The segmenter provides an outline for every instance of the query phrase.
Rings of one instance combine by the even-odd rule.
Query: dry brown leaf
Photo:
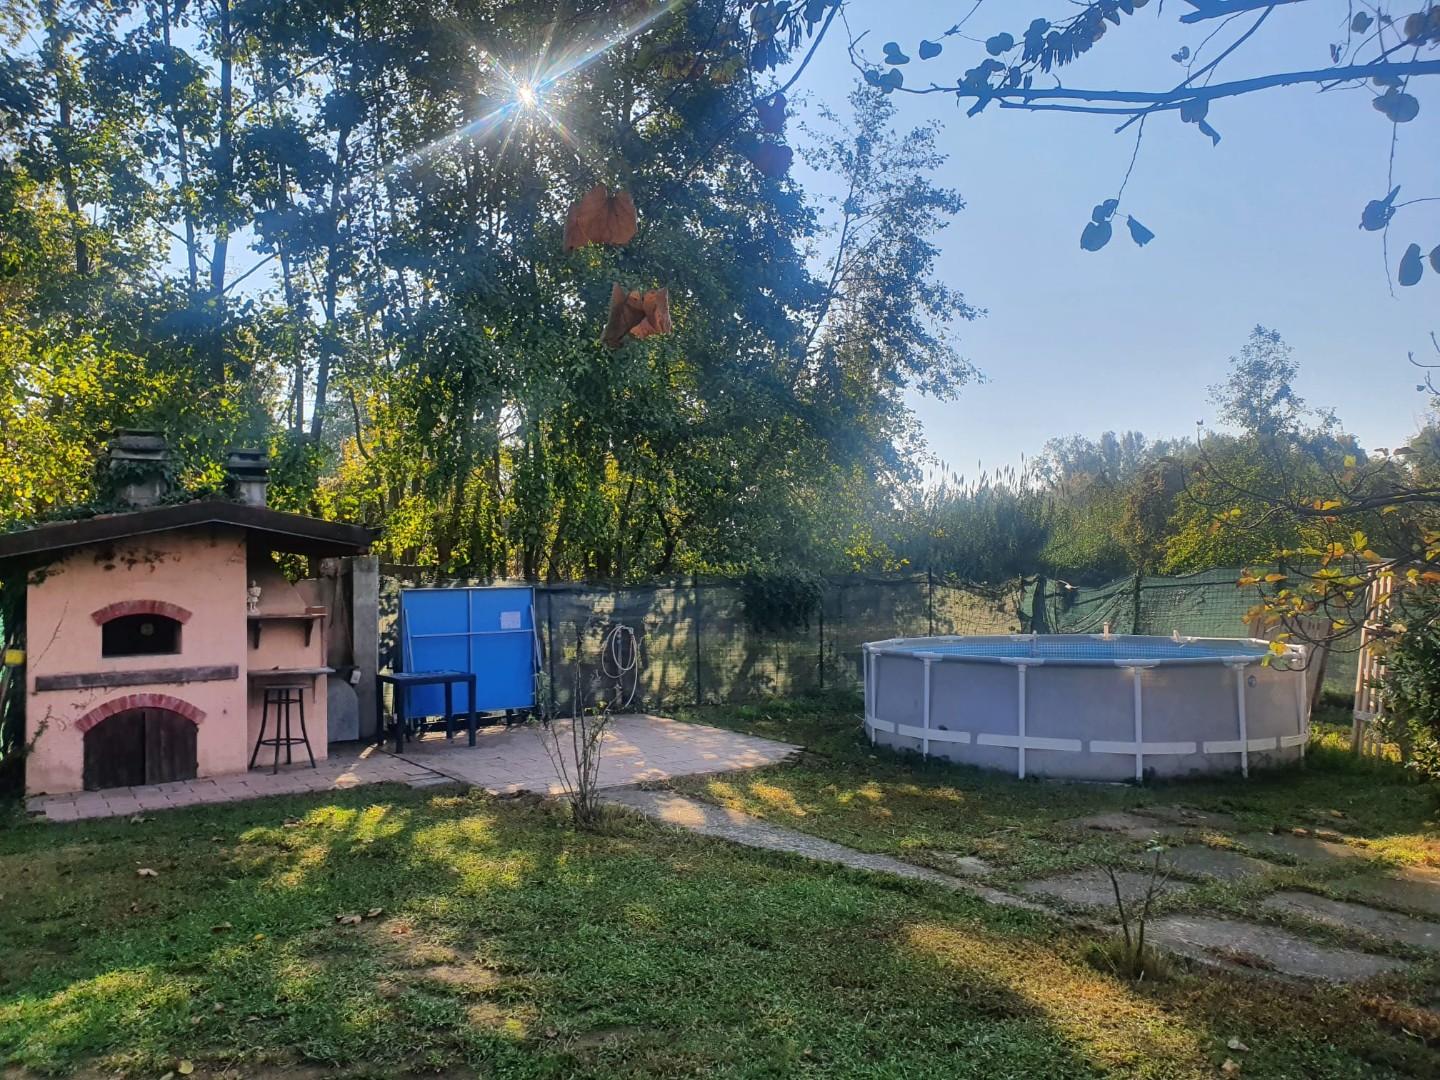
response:
[[[342,914],[336,916],[336,921],[342,925],[359,925],[362,921],[362,916],[358,914]]]
[[[136,870],[137,876],[147,878],[155,878],[159,876],[157,871],[151,868],[143,867]]]
[[[191,1075],[194,1071],[194,1064],[188,1060],[182,1059],[177,1064],[176,1071],[181,1075]]]
[[[628,244],[634,236],[637,226],[637,212],[631,196],[622,189],[612,193],[602,184],[598,184],[572,206],[567,216],[563,238],[564,250],[569,251],[594,243],[621,246]]]
[[[1240,1052],[1249,1052],[1249,1047],[1236,1036],[1232,1036],[1227,1042],[1227,1048],[1233,1051]]]
[[[380,907],[376,907],[366,911],[365,918],[373,919],[377,918],[384,914],[384,909]]]
[[[1223,1075],[1229,1077],[1239,1076],[1241,1073],[1241,1065],[1233,1059],[1227,1058],[1221,1066],[1220,1070]]]

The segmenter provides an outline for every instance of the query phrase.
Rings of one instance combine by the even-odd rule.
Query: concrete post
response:
[[[351,579],[351,640],[353,644],[353,662],[360,671],[360,681],[355,687],[358,701],[360,738],[366,740],[377,737],[378,731],[376,674],[378,667],[379,567],[378,557],[372,556],[358,556],[346,560],[349,566]]]

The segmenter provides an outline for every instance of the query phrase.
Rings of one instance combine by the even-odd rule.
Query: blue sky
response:
[[[1405,355],[1430,351],[1429,331],[1440,329],[1440,274],[1390,296],[1378,235],[1357,229],[1364,202],[1384,195],[1392,128],[1363,91],[1317,92],[1302,86],[1216,103],[1209,118],[1224,137],[1218,147],[1170,113],[1151,120],[1123,206],[1158,235],[1146,249],[1136,248],[1122,229],[1101,253],[1082,253],[1078,238],[1093,205],[1114,194],[1131,155],[1133,132],[1116,136],[1109,117],[989,111],[970,119],[946,96],[898,96],[901,123],[940,119],[950,160],[937,179],[963,193],[968,205],[941,237],[943,275],[989,314],[957,331],[960,348],[988,377],[949,403],[913,399],[933,453],[966,475],[1033,456],[1052,435],[1137,429],[1152,437],[1191,435],[1196,420],[1212,418],[1206,394],[1257,322],[1280,330],[1302,363],[1298,389],[1312,405],[1332,406],[1365,447],[1394,446],[1414,431],[1429,407]],[[1061,74],[1067,86],[1169,88],[1184,76],[1169,54],[1209,33],[1177,22],[1186,5],[1149,4]],[[1280,8],[1222,70],[1221,78],[1326,66],[1329,42],[1342,40],[1348,4],[1318,1]],[[972,5],[931,0],[852,0],[847,17],[873,58],[893,38],[912,56],[920,37],[936,38]],[[1395,174],[1404,198],[1440,194],[1440,99],[1420,91],[1421,117],[1400,129]],[[855,79],[838,21],[802,80],[810,104],[841,106]],[[1042,0],[983,4],[964,30],[980,39],[1005,29],[1018,37],[1031,18],[1074,12],[1074,6]],[[940,58],[904,68],[908,85],[952,81],[986,56],[981,43],[947,38]],[[1428,251],[1440,238],[1440,203],[1402,211],[1391,230],[1391,266],[1412,239]]]

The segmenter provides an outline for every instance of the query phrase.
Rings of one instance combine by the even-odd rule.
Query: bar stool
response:
[[[263,746],[274,746],[274,758],[272,773],[278,773],[280,749],[285,748],[286,764],[293,764],[292,746],[304,745],[312,769],[317,767],[308,738],[304,714],[304,695],[308,688],[305,684],[267,684],[262,689],[262,726],[248,767],[253,768]],[[297,706],[301,736],[293,737],[291,722],[291,706]],[[267,739],[266,734],[273,707],[274,733]]]

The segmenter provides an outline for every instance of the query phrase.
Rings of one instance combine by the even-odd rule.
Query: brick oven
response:
[[[130,510],[0,535],[0,563],[25,569],[25,739],[33,744],[25,764],[27,794],[52,794],[149,784],[246,771],[258,736],[264,687],[279,682],[303,687],[310,745],[317,760],[326,754],[326,611],[305,588],[286,579],[274,557],[277,552],[318,558],[363,554],[370,539],[364,528],[276,511],[265,506],[264,459],[251,451],[231,455],[234,498],[162,504],[163,490],[135,462],[163,461],[163,442],[148,434],[124,434],[111,444],[111,459],[125,462]]]

